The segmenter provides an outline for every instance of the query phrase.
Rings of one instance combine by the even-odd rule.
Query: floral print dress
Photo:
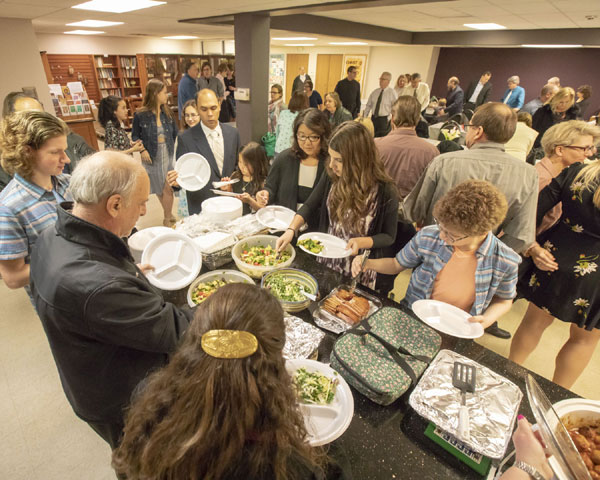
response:
[[[584,168],[585,164],[575,164],[565,170],[540,192],[538,203],[537,219],[539,224],[545,213],[558,203],[562,202],[562,215],[557,224],[537,238],[540,245],[550,251],[558,264],[558,270],[551,272],[539,270],[534,264],[522,278],[519,288],[523,296],[540,308],[563,321],[573,323],[588,330],[600,327],[600,272],[597,267],[600,262],[600,210],[593,205],[593,191],[584,188],[581,181],[575,181],[577,174]]]

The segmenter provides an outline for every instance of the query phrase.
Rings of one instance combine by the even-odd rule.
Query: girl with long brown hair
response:
[[[167,172],[174,169],[173,162],[174,146],[177,135],[177,126],[174,115],[167,104],[168,96],[166,85],[160,79],[151,79],[147,85],[142,107],[134,114],[132,132],[133,141],[141,140],[145,149],[141,152],[142,162],[149,176],[151,185],[151,192],[158,196],[164,212],[164,224],[169,227],[174,221],[172,214],[172,209],[174,197],[172,188],[166,182]]]
[[[284,234],[278,239],[277,246],[278,250],[284,247],[290,242],[312,212],[320,209],[318,230],[334,235],[347,241],[347,248],[352,250],[352,255],[357,255],[361,249],[373,249],[371,255],[374,259],[382,256],[384,248],[392,245],[396,236],[397,224],[398,194],[392,179],[387,175],[377,152],[374,141],[367,128],[356,122],[349,122],[342,123],[334,132],[329,142],[329,165],[311,195],[301,208]],[[323,259],[317,259],[337,271],[349,275],[351,271],[351,258],[335,259]],[[360,282],[371,288],[375,287],[376,273],[371,271],[361,273]]]
[[[230,284],[221,288],[199,307],[182,343],[166,367],[150,376],[144,389],[129,410],[120,447],[113,453],[113,465],[116,471],[130,480],[197,479],[209,480],[238,479],[255,480],[262,479],[293,480],[322,478],[324,456],[321,449],[311,448],[307,442],[307,433],[282,353],[285,342],[283,311],[278,301],[265,290],[246,284]]]

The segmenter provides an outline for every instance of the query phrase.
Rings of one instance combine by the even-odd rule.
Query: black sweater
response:
[[[398,216],[398,196],[396,186],[392,183],[381,184],[377,196],[377,206],[374,219],[370,226],[368,234],[373,240],[371,258],[381,258],[384,248],[392,245],[396,239]],[[319,211],[318,231],[327,233],[330,222],[326,202],[332,186],[331,178],[325,171],[311,195],[298,212],[305,220],[313,215],[314,211]]]
[[[549,104],[546,104],[538,109],[533,116],[532,121],[532,126],[539,134],[534,143],[534,147],[538,147],[541,146],[541,141],[544,134],[548,129],[558,122],[556,120]],[[579,106],[574,105],[566,111],[564,121],[573,120],[577,119],[579,112]]]

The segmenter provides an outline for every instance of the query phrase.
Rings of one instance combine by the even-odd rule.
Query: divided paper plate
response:
[[[351,423],[354,411],[354,402],[351,390],[344,379],[328,365],[317,361],[305,359],[286,360],[286,368],[293,379],[296,370],[303,367],[309,372],[317,372],[330,378],[338,379],[336,394],[331,404],[325,405],[317,405],[300,403],[300,410],[303,415],[311,446],[320,446],[331,442],[338,438],[344,433]]]
[[[262,225],[272,230],[281,231],[286,230],[291,223],[296,213],[292,209],[277,205],[270,206],[267,206],[257,211],[256,218]]]
[[[447,303],[435,300],[428,299],[415,301],[411,307],[414,313],[424,322],[432,328],[446,334],[459,338],[474,339],[480,337],[485,333],[481,323],[469,322],[470,314],[454,306]]]
[[[180,233],[172,232],[156,237],[148,243],[142,255],[142,263],[152,265],[154,270],[146,274],[149,282],[161,290],[178,290],[187,286],[197,277],[202,265],[202,256],[191,238]]]
[[[161,226],[156,226],[139,230],[128,238],[127,242],[133,257],[138,264],[140,262],[143,251],[151,240],[160,235],[173,232],[172,228]]]
[[[196,191],[201,189],[209,182],[211,175],[211,169],[209,164],[205,157],[197,153],[190,152],[185,154],[178,158],[175,164],[175,169],[178,173],[177,183],[186,190],[191,191]]]
[[[331,258],[343,258],[348,257],[352,254],[351,250],[346,248],[347,242],[344,240],[329,234],[318,232],[310,232],[302,235],[298,238],[298,247],[307,253],[318,257]],[[308,239],[318,241],[324,246],[323,250],[319,253],[314,253],[300,245],[300,241]]]

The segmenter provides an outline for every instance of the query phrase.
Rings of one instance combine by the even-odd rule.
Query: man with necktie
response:
[[[370,95],[364,112],[363,117],[367,118],[369,113],[373,112],[371,119],[373,123],[375,131],[375,137],[384,137],[390,130],[390,123],[392,107],[397,98],[397,95],[393,88],[389,87],[390,82],[392,77],[390,72],[383,72],[379,79],[380,87],[374,90]]]

